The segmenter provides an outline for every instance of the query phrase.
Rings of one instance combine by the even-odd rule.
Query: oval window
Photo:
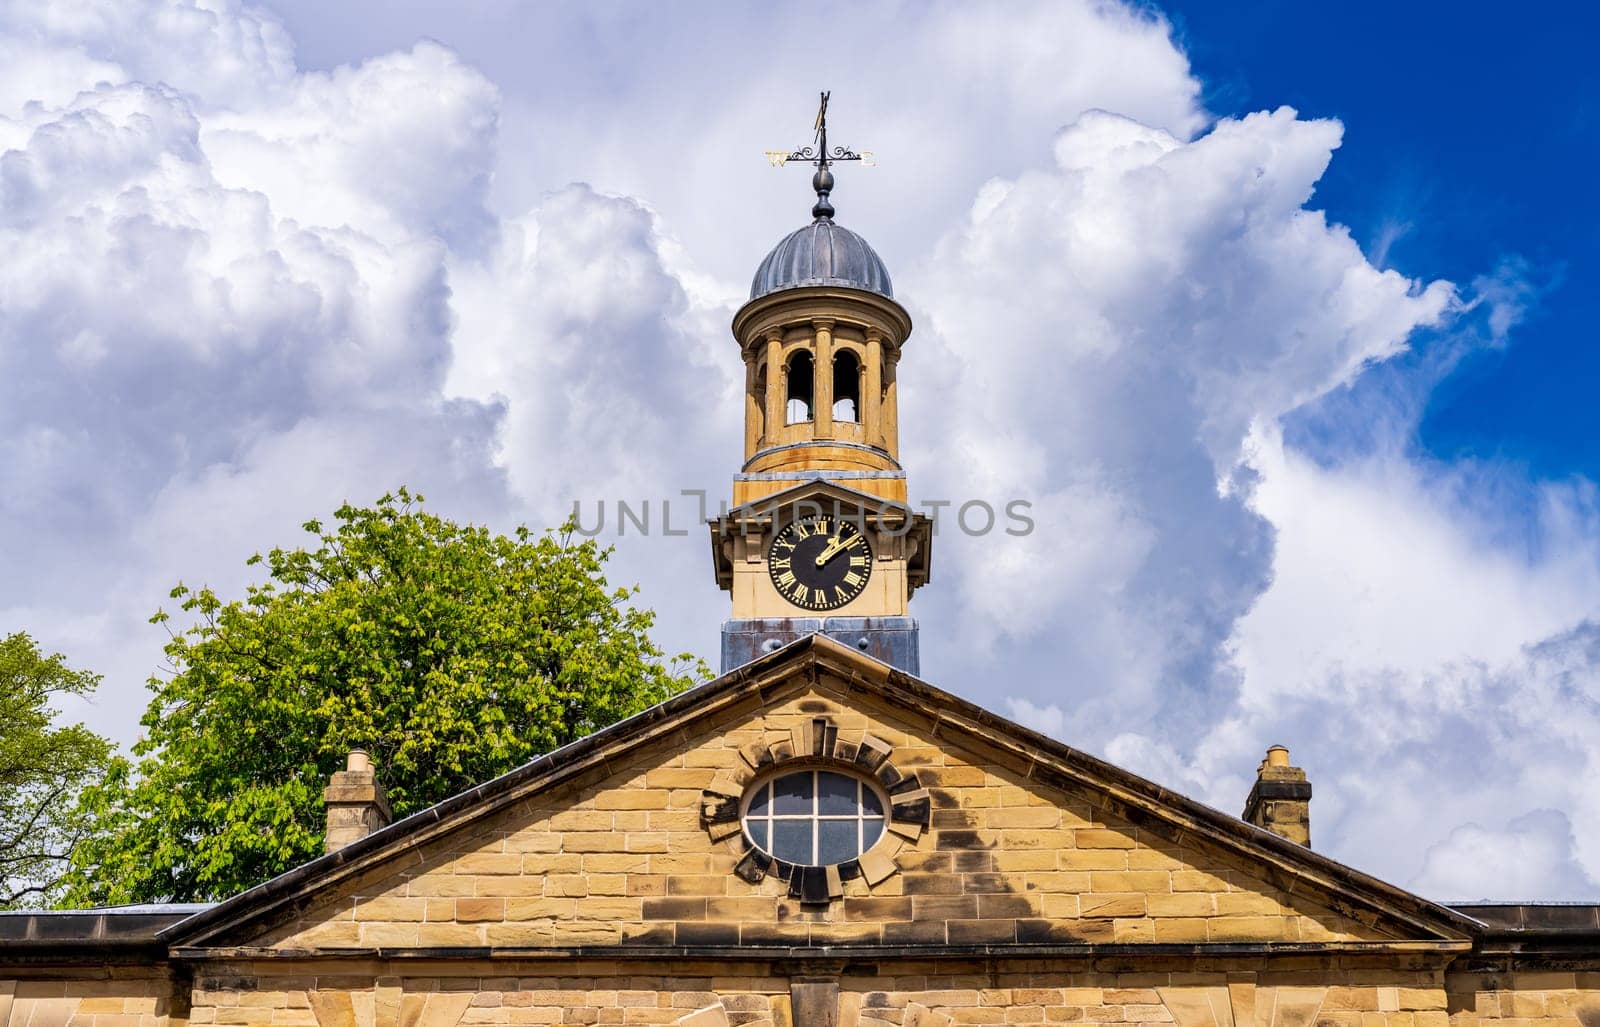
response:
[[[747,797],[742,825],[750,842],[776,859],[795,865],[835,865],[858,857],[876,842],[884,830],[884,805],[876,789],[858,777],[827,770],[799,770],[760,783]]]

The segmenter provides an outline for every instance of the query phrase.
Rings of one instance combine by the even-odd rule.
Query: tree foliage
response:
[[[45,657],[29,634],[15,633],[0,639],[0,909],[47,905],[56,897],[74,845],[83,832],[84,821],[76,809],[76,795],[87,780],[100,776],[110,759],[110,744],[81,725],[53,726],[58,712],[52,704],[58,697],[87,695],[101,680],[95,674],[70,669],[61,654]]]
[[[629,605],[630,590],[610,590],[601,572],[611,551],[563,532],[501,534],[439,518],[421,510],[422,498],[402,490],[369,508],[341,507],[331,532],[314,520],[304,526],[318,540],[312,548],[274,549],[263,559],[268,578],[241,601],[225,602],[209,589],[174,588],[172,595],[199,622],[172,637],[166,648],[174,673],[154,679],[136,764],[121,762],[84,800],[101,825],[77,850],[69,900],[78,903],[207,900],[237,892],[321,853],[325,822],[321,791],[353,747],[372,754],[397,817],[417,811],[685,689],[704,667],[683,654],[668,661],[646,636],[653,615]]]

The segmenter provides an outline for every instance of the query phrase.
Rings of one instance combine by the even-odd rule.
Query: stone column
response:
[[[376,778],[375,770],[369,756],[365,751],[357,749],[348,753],[346,770],[334,773],[324,794],[327,826],[324,852],[333,852],[388,825],[392,818],[392,812],[384,790]]]
[[[864,370],[865,383],[860,393],[860,417],[863,427],[863,438],[867,445],[882,446],[880,408],[882,401],[882,337],[876,330],[870,329],[866,332],[867,352]]]
[[[1258,768],[1258,777],[1247,799],[1241,819],[1309,848],[1309,804],[1312,794],[1312,787],[1304,770],[1289,764],[1289,750],[1280,744],[1270,747]]]
[[[752,457],[756,451],[762,434],[762,406],[766,398],[758,395],[756,390],[762,356],[753,348],[745,354],[746,374],[745,414],[746,418],[745,435],[745,459]]]
[[[835,322],[830,319],[815,319],[812,323],[815,333],[815,356],[813,390],[815,438],[828,438],[833,436],[832,409],[834,395],[833,384],[833,361],[832,332]]]
[[[767,384],[766,407],[766,438],[768,447],[777,444],[782,426],[786,423],[785,408],[786,375],[782,355],[782,330],[776,326],[768,329],[766,336]]]
[[[897,367],[897,353],[891,352],[888,356],[881,423],[884,445],[890,456],[898,459]]]

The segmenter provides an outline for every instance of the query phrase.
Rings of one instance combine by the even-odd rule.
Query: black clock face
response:
[[[864,590],[871,573],[872,551],[866,537],[850,521],[823,516],[800,519],[791,523],[778,534],[770,546],[768,561],[770,575],[779,593],[794,605],[810,610],[832,610],[847,604]]]

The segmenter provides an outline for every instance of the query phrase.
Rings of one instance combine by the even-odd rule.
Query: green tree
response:
[[[632,590],[610,590],[601,572],[611,551],[563,532],[504,536],[423,512],[422,498],[401,490],[370,508],[341,507],[331,532],[314,520],[304,526],[317,540],[313,548],[273,549],[264,559],[267,581],[250,588],[244,601],[225,602],[208,589],[172,591],[199,623],[172,637],[166,648],[174,673],[154,679],[136,765],[120,761],[84,801],[98,828],[75,852],[69,903],[208,900],[232,894],[320,854],[324,835],[323,787],[352,747],[372,754],[397,817],[417,811],[687,688],[706,668],[685,654],[667,660],[646,636],[654,616],[629,604]]]
[[[0,909],[47,905],[56,898],[74,845],[82,834],[85,822],[74,801],[85,782],[102,774],[112,754],[108,742],[81,725],[53,727],[58,711],[51,705],[57,697],[87,695],[100,683],[97,674],[69,669],[60,653],[45,658],[29,634],[15,633],[0,639]]]

